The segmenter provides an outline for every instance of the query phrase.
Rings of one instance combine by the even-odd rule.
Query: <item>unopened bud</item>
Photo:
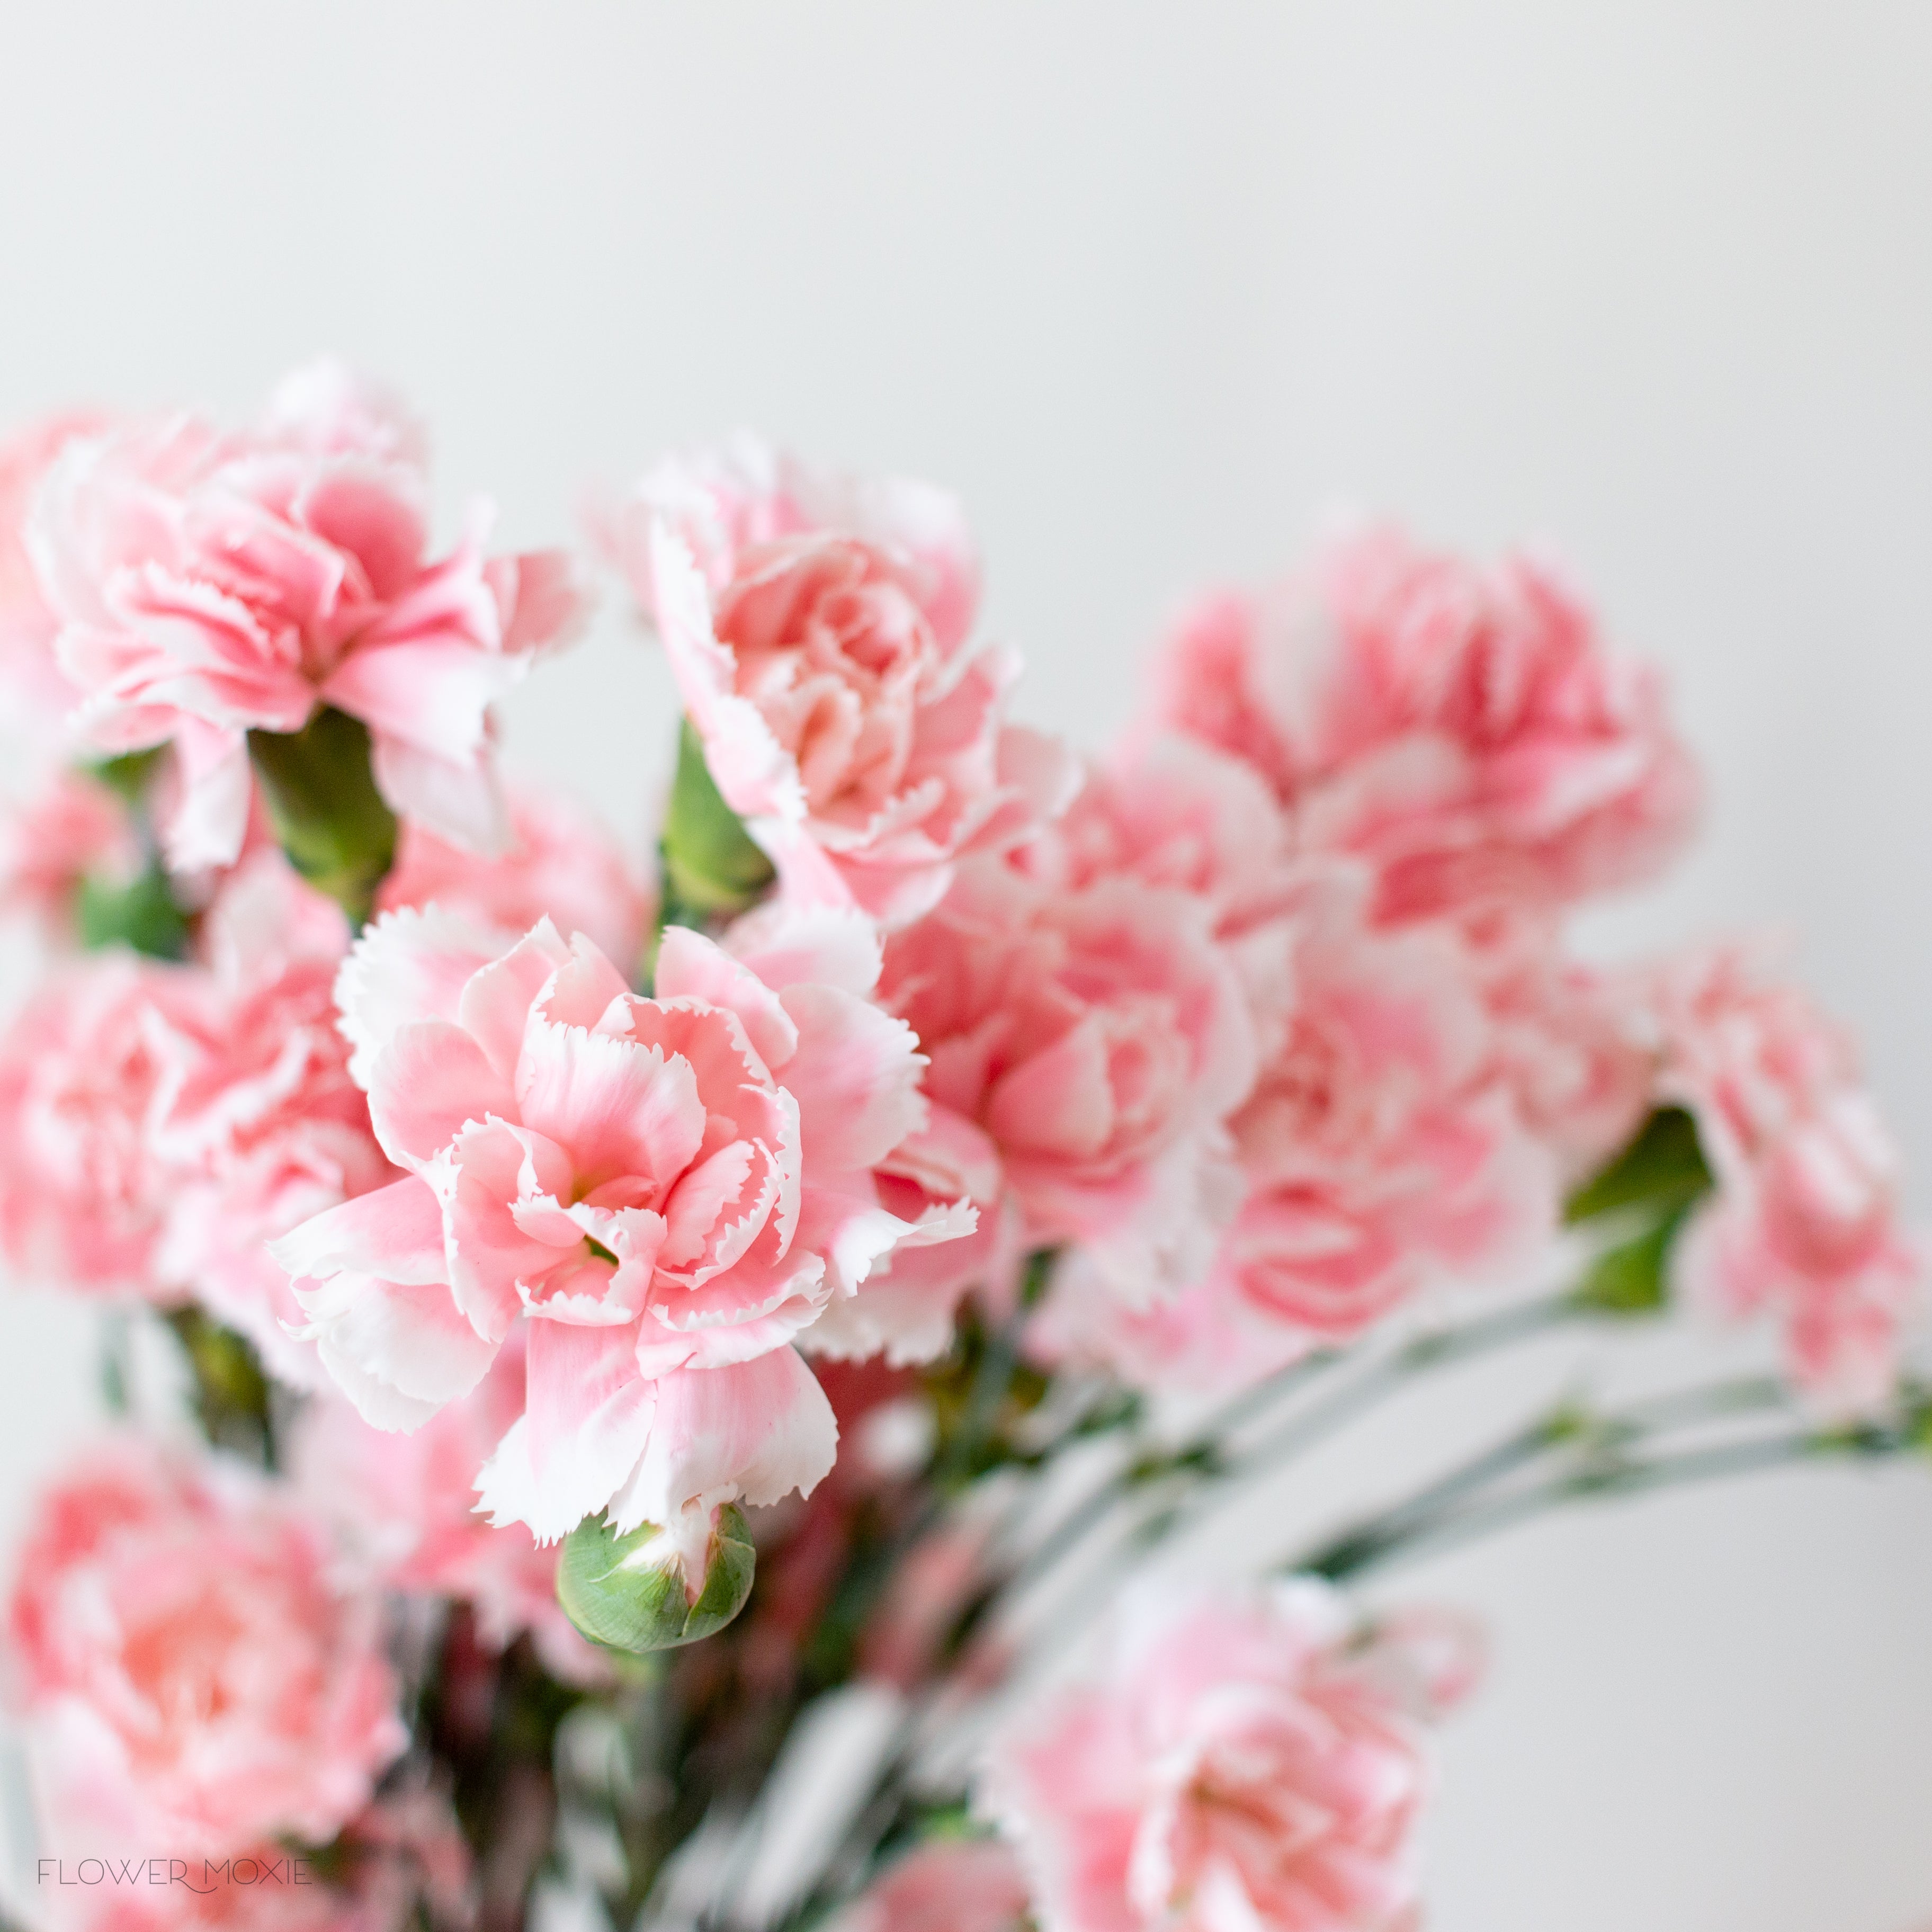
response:
[[[620,1534],[601,1517],[585,1520],[566,1540],[557,1574],[558,1600],[576,1628],[589,1639],[614,1650],[637,1654],[676,1647],[710,1636],[734,1620],[749,1596],[756,1556],[744,1516],[734,1504],[706,1512],[688,1511],[686,1521],[666,1528],[648,1523]]]

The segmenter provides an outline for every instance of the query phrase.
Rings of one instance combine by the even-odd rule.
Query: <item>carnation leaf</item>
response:
[[[591,1641],[619,1652],[640,1654],[680,1646],[710,1636],[735,1618],[748,1597],[755,1568],[755,1552],[743,1516],[734,1504],[721,1509],[707,1548],[704,1584],[694,1601],[688,1594],[681,1565],[658,1527],[649,1522],[621,1535],[600,1516],[585,1520],[566,1540],[557,1574],[558,1601],[577,1628]]]
[[[294,868],[309,883],[335,900],[358,927],[370,916],[376,892],[394,861],[398,822],[374,781],[368,729],[361,721],[332,707],[322,707],[296,734],[248,733],[250,752],[278,841]]]

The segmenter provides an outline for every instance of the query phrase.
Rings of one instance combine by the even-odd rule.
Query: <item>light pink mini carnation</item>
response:
[[[413,820],[402,826],[395,865],[382,883],[376,902],[379,913],[437,904],[445,910],[515,937],[547,916],[562,930],[580,931],[610,958],[628,969],[640,962],[655,913],[655,898],[632,858],[599,819],[557,794],[517,784],[508,788],[508,842],[501,853],[487,856],[463,850]]]
[[[1039,1318],[1043,1346],[1107,1363],[1138,1384],[1214,1389],[1240,1385],[1322,1343],[1357,1334],[1442,1276],[1490,1276],[1516,1265],[1554,1228],[1558,1194],[1556,1163],[1523,1130],[1495,1030],[1456,939],[1438,930],[1390,933],[1368,922],[1360,875],[1343,872],[1311,874],[1284,896],[1294,996],[1248,1100],[1230,1122],[1247,1192],[1210,1265],[1172,1300],[1123,1316],[1091,1286],[1084,1266],[1072,1266]]]
[[[303,1315],[266,1244],[315,1214],[394,1178],[370,1130],[365,1098],[347,1075],[347,1046],[337,1030],[332,986],[349,937],[340,910],[298,881],[278,854],[264,853],[230,877],[202,922],[206,963],[172,966],[108,952],[72,961],[17,1019],[0,1048],[0,1240],[14,1268],[32,1278],[72,1288],[131,1291],[165,1306],[194,1298],[251,1340],[278,1375],[302,1385],[317,1379],[315,1354],[287,1332]]]
[[[197,1006],[193,972],[113,952],[75,959],[26,1004],[0,1042],[0,1241],[10,1268],[28,1280],[87,1291],[135,1288],[166,1301],[184,1299],[178,1284],[158,1285],[152,1261],[167,1205],[165,1174],[146,1132],[163,1078],[154,1033],[154,1016],[189,1018]]]
[[[1384,1932],[1406,1924],[1417,1896],[1409,1844],[1428,1780],[1417,1719],[1436,1714],[1442,1692],[1466,1682],[1469,1672],[1450,1660],[1440,1627],[1418,1623],[1354,1634],[1339,1597],[1322,1583],[1300,1580],[1264,1592],[1131,1600],[1091,1675],[1017,1714],[994,1742],[984,1796],[1019,1848],[1032,1880],[1041,1932]]]
[[[316,1218],[274,1249],[294,1274],[324,1360],[372,1424],[410,1428],[476,1386],[516,1322],[528,1321],[526,1405],[483,1475],[486,1506],[551,1540],[605,1506],[620,1526],[688,1525],[736,1494],[760,1502],[814,1484],[831,1464],[836,1431],[822,1393],[790,1344],[899,1245],[947,1239],[973,1226],[964,1204],[908,1223],[883,1205],[872,1171],[926,1120],[912,1034],[866,998],[877,949],[772,946],[754,968],[692,932],[670,928],[658,957],[656,998],[641,998],[581,934],[567,946],[547,920],[498,958],[495,939],[436,909],[387,915],[363,934],[338,983],[338,1000],[379,1140],[410,1178]]]
[[[298,1417],[289,1460],[295,1483],[318,1515],[329,1522],[362,1576],[384,1588],[454,1600],[471,1605],[482,1643],[498,1652],[527,1631],[548,1670],[567,1682],[598,1683],[608,1672],[601,1656],[575,1630],[556,1600],[556,1550],[542,1549],[523,1525],[494,1527],[476,1511],[476,1474],[524,1409],[525,1365],[521,1334],[515,1335],[470,1396],[444,1408],[413,1433],[402,1436],[371,1429],[348,1401],[332,1392],[313,1398]]]
[[[892,1865],[833,1922],[832,1932],[1024,1932],[1031,1922],[1031,1904],[1024,1874],[1011,1849],[996,1840],[953,1840],[923,1844]]]
[[[1548,567],[1520,556],[1486,568],[1419,549],[1395,530],[1371,527],[1330,542],[1300,574],[1266,596],[1220,595],[1200,604],[1175,632],[1160,664],[1156,722],[1220,746],[1260,770],[1294,812],[1302,849],[1354,853],[1372,862],[1378,876],[1377,916],[1400,920],[1496,903],[1558,903],[1649,876],[1682,842],[1694,810],[1697,789],[1688,756],[1669,728],[1655,674],[1607,655],[1586,608]]]
[[[416,434],[390,400],[328,364],[296,373],[255,429],[229,435],[189,417],[69,441],[42,482],[28,535],[44,596],[60,622],[59,667],[83,694],[77,722],[98,747],[113,753],[171,743],[183,790],[168,832],[170,862],[181,868],[232,863],[241,848],[249,811],[247,731],[296,732],[322,704],[354,714],[372,730],[376,781],[392,806],[458,840],[488,850],[502,832],[490,772],[490,706],[576,619],[580,601],[561,552],[486,557],[487,508],[473,512],[466,536],[446,557],[428,559],[428,490]]]
[[[1210,910],[1199,897],[1120,874],[1071,892],[1026,877],[997,859],[964,863],[944,903],[887,944],[882,988],[888,1004],[911,1024],[929,1060],[924,1090],[933,1102],[979,1126],[998,1149],[1030,1246],[1079,1242],[1120,1292],[1142,1300],[1186,1273],[1234,1204],[1226,1120],[1246,1097],[1256,1075],[1256,1033],[1240,975],[1214,936]]]
[[[182,1462],[152,1442],[114,1438],[43,1497],[20,1556],[10,1611],[13,1663],[47,1852],[221,1856],[285,1834],[325,1844],[369,1801],[376,1777],[406,1744],[374,1601],[339,1594],[328,1539],[287,1494],[238,1465]]]
[[[890,926],[916,917],[943,896],[958,856],[1010,845],[1063,803],[1073,783],[1071,763],[1052,741],[1002,720],[1004,696],[1019,672],[1016,653],[968,644],[977,599],[978,565],[958,504],[943,491],[910,482],[827,478],[747,438],[716,454],[668,464],[646,478],[612,522],[610,543],[658,631],[719,791],[772,856],[794,898],[855,904]]]
[[[1780,1321],[1792,1378],[1832,1410],[1858,1413],[1880,1403],[1894,1388],[1905,1329],[1923,1298],[1924,1244],[1901,1221],[1898,1153],[1860,1077],[1852,1041],[1799,989],[1774,977],[1747,948],[1715,948],[1674,963],[1656,976],[1652,994],[1660,1037],[1660,1096],[1689,1107],[1719,1184],[1715,1198],[1694,1222],[1680,1254],[1680,1268],[1691,1292],[1733,1316],[1768,1311]]]

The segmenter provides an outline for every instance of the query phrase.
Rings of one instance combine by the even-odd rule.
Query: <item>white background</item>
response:
[[[1816,984],[1866,1033],[1875,1076],[1922,1180],[1932,1155],[1931,853],[1932,577],[1932,13],[1903,4],[1364,5],[892,4],[89,4],[10,8],[0,46],[0,421],[69,400],[250,410],[284,366],[326,346],[395,379],[431,418],[448,507],[487,488],[516,542],[566,538],[584,484],[624,475],[666,444],[754,424],[824,459],[928,474],[964,494],[989,556],[990,618],[1030,652],[1024,710],[1097,746],[1130,708],[1134,670],[1166,608],[1200,580],[1275,569],[1336,501],[1390,508],[1454,542],[1546,538],[1570,558],[1622,638],[1666,662],[1714,793],[1705,842],[1665,890],[1595,925],[1618,948],[1735,922],[1790,921]],[[1814,1476],[1574,1520],[1411,1580],[1490,1617],[1498,1658],[1486,1694],[1449,1732],[1430,1859],[1437,1932],[1900,1932],[1932,1916],[1932,1477]],[[590,642],[519,696],[510,747],[640,828],[673,728],[662,677],[614,609]],[[69,1304],[10,1298],[0,1361],[0,1515],[87,1415],[87,1325]],[[1448,1398],[1480,1426],[1484,1388]]]

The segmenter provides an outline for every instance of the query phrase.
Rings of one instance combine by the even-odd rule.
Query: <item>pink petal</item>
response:
[[[487,744],[462,759],[447,759],[396,736],[377,731],[372,747],[372,772],[378,790],[398,816],[416,822],[449,844],[485,858],[506,850],[512,837],[509,814]]]
[[[691,1162],[704,1138],[706,1115],[691,1065],[654,1047],[536,1020],[530,1026],[516,1077],[520,1117],[530,1127],[567,1148],[574,1166],[577,1190],[584,1193],[620,1178],[638,1177],[666,1186]]]
[[[438,1161],[430,1173],[441,1199],[448,1244],[448,1276],[456,1303],[481,1332],[499,1338],[506,1332],[520,1307],[519,1284],[536,1279],[557,1264],[560,1246],[535,1237],[519,1223],[514,1204],[538,1195],[568,1194],[572,1178],[569,1162],[563,1151],[542,1137],[495,1120],[466,1124],[454,1136],[445,1160]],[[580,1238],[572,1226],[563,1246],[580,1247]]]
[[[612,1507],[614,1526],[623,1532],[646,1521],[663,1525],[676,1521],[683,1509],[737,1498],[756,1506],[772,1503],[794,1490],[807,1496],[830,1469],[836,1454],[837,1426],[823,1390],[794,1351],[782,1348],[755,1360],[721,1369],[684,1370],[662,1378],[656,1384],[656,1408],[644,1457]]]
[[[586,1327],[545,1322],[531,1324],[527,1361],[526,1452],[536,1484],[538,1509],[529,1526],[543,1540],[566,1534],[583,1518],[602,1508],[632,1475],[653,1426],[654,1388],[638,1373],[633,1332],[627,1328]]]
[[[383,1148],[399,1165],[418,1166],[434,1159],[466,1124],[492,1116],[515,1118],[514,1102],[508,1083],[491,1066],[480,1045],[458,1024],[431,1020],[406,1025],[393,1034],[377,1060],[370,1085],[370,1122]]]
[[[513,1079],[532,1008],[538,994],[570,956],[553,925],[545,917],[501,958],[481,968],[465,985],[459,997],[455,1015],[460,1024],[478,1042],[494,1070],[506,1083]]]
[[[296,1282],[295,1295],[310,1318],[300,1338],[315,1342],[322,1362],[371,1426],[386,1430],[413,1429],[444,1404],[468,1394],[484,1375],[496,1354],[496,1345],[479,1336],[441,1284],[404,1285],[368,1275],[342,1274],[322,1282]]]
[[[386,913],[363,932],[338,975],[334,991],[340,1030],[355,1050],[350,1064],[351,1076],[366,1089],[377,1056],[392,1036],[404,1024],[429,1019],[455,1020],[464,988],[473,975],[497,957],[508,942],[506,937],[458,915],[432,905]]]
[[[784,1066],[781,1078],[799,1103],[803,1148],[808,1171],[839,1172],[870,1168],[925,1122],[926,1108],[918,1087],[922,1060],[911,1028],[865,1001],[830,986],[806,984],[789,987],[782,996],[785,1010],[797,1028],[798,1047]]]
[[[796,1029],[776,993],[748,968],[734,959],[714,942],[683,927],[670,926],[664,932],[656,968],[654,992],[659,1000],[693,999],[735,1012],[743,1024],[747,1036],[767,1068],[775,1071],[785,1065],[797,1043]]]
[[[322,1276],[347,1271],[374,1274],[398,1285],[420,1286],[446,1281],[442,1216],[435,1194],[423,1181],[412,1176],[347,1201],[312,1217],[267,1246],[272,1258],[292,1276]]]

